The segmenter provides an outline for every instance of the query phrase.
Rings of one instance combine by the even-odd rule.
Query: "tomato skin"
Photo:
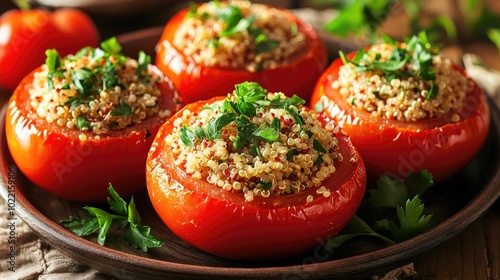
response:
[[[90,132],[82,132],[74,129],[61,128],[55,123],[50,124],[36,115],[35,111],[29,107],[29,95],[28,91],[33,81],[33,74],[41,68],[37,68],[23,80],[14,92],[9,101],[6,116],[6,131],[7,143],[11,154],[16,164],[25,176],[38,186],[55,195],[65,199],[81,202],[105,202],[108,195],[107,188],[110,183],[121,196],[127,197],[145,188],[145,165],[146,157],[154,137],[164,120],[157,117],[148,119],[142,123],[120,130],[113,131],[97,140],[93,138],[94,134]],[[170,82],[165,81],[159,85],[164,95],[160,101],[162,108],[170,108],[174,113],[179,109],[177,92]],[[88,135],[88,140],[80,141],[77,136],[82,133]]]
[[[462,117],[459,122],[451,122],[451,114],[436,118],[410,123],[373,117],[365,111],[357,110],[345,101],[338,91],[331,88],[331,82],[338,78],[338,71],[343,62],[337,58],[327,69],[319,79],[310,101],[311,106],[322,103],[323,112],[338,122],[344,131],[349,135],[365,161],[370,183],[383,174],[388,174],[399,177],[406,177],[412,172],[427,169],[433,176],[434,182],[440,182],[454,174],[466,165],[477,153],[485,141],[490,125],[490,119],[489,108],[483,91],[475,84],[474,89],[467,95],[464,108],[458,114]],[[466,76],[463,70],[454,65],[455,69]]]
[[[290,63],[276,68],[253,72],[233,69],[209,67],[195,63],[192,58],[186,56],[172,44],[176,31],[190,9],[185,9],[173,16],[166,25],[157,46],[156,64],[160,70],[170,77],[179,91],[186,105],[199,100],[205,100],[212,97],[225,95],[234,90],[234,85],[246,81],[258,82],[261,86],[272,92],[281,92],[295,94],[308,101],[316,81],[327,65],[328,59],[326,47],[312,26],[302,21],[295,15],[289,11],[283,10],[291,21],[296,23],[299,31],[306,34],[308,46],[306,50],[297,55]]]
[[[344,227],[359,207],[366,188],[366,175],[363,161],[347,136],[341,132],[336,135],[340,140],[340,150],[344,157],[344,161],[336,163],[336,171],[332,176],[325,180],[323,185],[331,190],[331,194],[328,198],[316,193],[317,187],[292,195],[265,198],[256,196],[253,201],[247,202],[242,194],[227,192],[202,180],[194,179],[174,164],[174,155],[162,139],[172,132],[174,116],[160,128],[147,159],[147,185],[150,199],[157,213],[172,232],[185,241],[202,250],[221,257],[233,259],[250,259],[257,260],[286,258],[309,252],[320,246]],[[195,112],[207,102],[200,101],[186,106],[191,112]],[[314,195],[313,202],[305,203],[308,195]],[[216,98],[208,101],[210,103],[221,98]],[[351,158],[358,159],[351,162]],[[177,113],[182,114],[183,109]]]
[[[42,9],[20,10],[11,10],[4,13],[0,18],[0,85],[11,91],[15,89],[22,79],[38,66],[44,63],[46,57],[45,50],[53,48],[57,49],[61,56],[74,53],[86,46],[97,47],[99,43],[99,33],[94,23],[90,17],[80,10],[69,8],[64,8],[51,12]]]

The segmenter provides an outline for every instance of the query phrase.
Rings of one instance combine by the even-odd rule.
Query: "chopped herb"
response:
[[[194,143],[193,142],[195,137],[195,133],[188,127],[185,125],[183,125],[180,129],[180,138],[183,143],[187,146],[194,147]]]
[[[327,152],[321,144],[317,139],[314,139],[313,142],[313,148],[320,153],[327,153]]]
[[[213,48],[216,48],[219,44],[219,39],[223,37],[227,37],[244,32],[248,32],[254,39],[255,47],[255,52],[259,53],[271,51],[279,46],[279,41],[275,40],[269,39],[262,29],[253,27],[253,23],[257,17],[253,15],[245,17],[240,8],[235,5],[222,6],[219,1],[211,1],[217,8],[215,14],[215,18],[224,22],[224,27],[217,37],[208,39],[208,45]],[[206,13],[199,14],[199,10],[197,4],[191,4],[187,15],[188,19],[199,15],[201,19],[206,19],[210,16]],[[291,26],[292,32],[297,30],[296,24]]]
[[[189,10],[187,14],[187,18],[192,18],[196,16],[198,12],[198,5],[194,2],[190,2],[189,6]]]
[[[128,204],[123,200],[110,184],[108,190],[110,196],[107,201],[112,214],[99,208],[87,206],[83,208],[93,217],[83,218],[70,217],[69,219],[59,222],[64,226],[79,236],[87,236],[98,232],[97,244],[105,245],[107,235],[112,225],[116,225],[119,230],[123,230],[123,236],[132,247],[147,252],[149,248],[157,248],[163,245],[162,241],[150,234],[150,227],[141,225],[141,219],[132,196]]]
[[[236,119],[236,115],[234,114],[223,114],[214,119],[213,119],[208,123],[206,128],[205,131],[205,136],[210,140],[218,139],[220,136],[220,131],[223,127],[232,122]]]
[[[108,39],[102,42],[101,42],[100,46],[103,51],[110,55],[120,55],[122,50],[122,48],[118,41],[117,41],[116,37],[112,37]]]
[[[399,47],[396,41],[386,36],[384,40],[394,45],[395,47],[393,52],[387,61],[381,61],[378,53],[373,53],[373,51],[360,48],[354,58],[350,60],[346,56],[341,50],[339,53],[340,57],[344,64],[351,63],[355,65],[358,72],[375,71],[381,71],[389,81],[395,78],[412,77],[420,77],[424,81],[434,81],[436,78],[436,73],[432,68],[433,64],[432,57],[438,53],[438,48],[430,44],[424,31],[419,34],[405,40],[406,45],[406,49]],[[430,99],[436,98],[437,92],[437,88],[427,97]],[[405,68],[411,62],[414,66],[411,71]],[[371,58],[370,54],[375,54],[375,58]],[[381,97],[375,93],[378,99]]]
[[[291,160],[294,155],[298,155],[300,153],[295,149],[291,149],[287,152],[286,156],[289,161]]]
[[[90,130],[92,129],[92,128],[87,118],[88,117],[82,116],[78,116],[76,119],[76,125],[79,130],[84,130],[82,129],[86,128]]]
[[[429,90],[429,92],[427,96],[424,98],[427,100],[435,99],[436,98],[439,91],[439,87],[437,85],[433,84],[432,84]]]
[[[103,90],[111,89],[115,87],[115,86],[119,86],[120,84],[117,74],[117,70],[114,64],[114,63],[109,60],[107,60],[103,67],[102,71],[103,73],[102,80],[103,86]]]
[[[260,185],[261,189],[265,190],[269,190],[272,186],[272,182],[268,181],[260,181]]]
[[[274,142],[278,140],[280,131],[278,129],[271,127],[267,127],[263,124],[256,130],[252,133],[252,136],[255,136],[267,142]]]
[[[319,164],[323,163],[323,160],[322,156],[318,154],[316,159],[313,164],[315,166],[319,165]]]
[[[45,62],[48,68],[48,76],[47,83],[49,90],[50,90],[54,89],[53,78],[56,77],[60,77],[60,78],[64,77],[63,72],[59,69],[62,67],[63,63],[61,58],[58,52],[54,49],[49,49],[45,51],[46,56],[46,60]]]
[[[123,101],[120,101],[120,102],[119,106],[114,109],[110,112],[110,115],[115,116],[123,116],[134,115],[133,109],[130,105]]]
[[[139,77],[146,77],[150,75],[148,75],[143,73],[147,73],[148,67],[151,63],[151,57],[144,52],[142,51],[140,51],[138,55],[138,67],[136,71],[136,75]]]
[[[199,140],[203,140],[203,139],[205,136],[205,132],[201,127],[197,126],[196,126],[194,130],[195,136],[195,138]]]

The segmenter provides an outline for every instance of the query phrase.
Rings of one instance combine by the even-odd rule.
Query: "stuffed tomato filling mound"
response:
[[[287,97],[282,93],[270,93],[257,83],[245,82],[235,86],[234,92],[226,97],[219,97],[187,105],[162,126],[151,148],[147,162],[147,185],[151,200],[158,214],[169,228],[182,239],[205,251],[219,256],[236,259],[271,259],[289,257],[308,252],[318,245],[318,240],[325,240],[334,235],[347,223],[359,206],[366,187],[366,176],[363,162],[347,136],[335,124],[312,110],[301,106],[305,101],[296,96]]]
[[[429,43],[423,32],[400,43],[387,37],[385,42],[371,46],[348,55],[341,53],[341,57],[332,63],[318,81],[310,103],[317,111],[325,113],[337,121],[344,131],[349,135],[365,161],[369,177],[375,179],[386,173],[400,177],[406,177],[411,173],[426,169],[432,174],[436,182],[442,181],[455,173],[467,164],[479,150],[486,137],[490,124],[489,109],[483,92],[465,73],[448,59],[441,56],[439,48]]]
[[[270,7],[266,5],[238,0],[240,1],[210,2],[197,6],[192,6],[187,18],[183,21],[176,33],[173,42],[174,46],[183,52],[186,56],[190,56],[197,63],[213,67],[221,67],[237,69],[244,69],[251,72],[277,67],[286,63],[300,51],[307,47],[305,34],[297,30],[296,24],[292,22],[282,10]]]
[[[257,82],[267,89],[276,91],[286,89],[308,100],[317,79],[327,64],[327,49],[313,27],[288,10],[248,1],[211,1],[206,3],[194,4],[173,16],[166,25],[157,46],[156,65],[168,76],[172,79],[187,104],[193,102],[227,94],[233,89],[234,84],[250,81]],[[296,80],[292,87],[289,80]],[[219,80],[215,87],[214,79]]]
[[[105,201],[107,196],[107,186],[112,182],[121,194],[127,196],[145,187],[144,178],[144,168],[146,156],[155,134],[165,119],[178,110],[178,96],[173,86],[158,69],[150,64],[150,57],[143,52],[139,53],[137,60],[124,56],[121,52],[121,47],[114,37],[102,42],[100,48],[85,47],[75,54],[62,58],[54,48],[46,51],[46,62],[28,75],[18,87],[9,101],[6,129],[7,139],[10,151],[17,165],[30,180],[39,186],[63,198],[80,201]]]

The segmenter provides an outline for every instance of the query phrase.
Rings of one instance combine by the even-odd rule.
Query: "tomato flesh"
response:
[[[323,185],[332,191],[329,197],[316,193],[317,187],[291,195],[264,198],[256,197],[251,201],[245,201],[243,194],[225,191],[200,179],[194,179],[182,169],[174,164],[174,155],[163,139],[172,132],[174,116],[160,128],[147,159],[147,185],[150,198],[156,211],[168,228],[183,240],[202,250],[221,257],[233,259],[274,259],[290,257],[308,252],[321,245],[345,226],[360,205],[366,186],[366,175],[363,161],[347,136],[340,131],[337,135],[344,160],[335,162],[336,170],[333,175],[323,181]],[[207,103],[201,101],[188,105],[178,112],[179,116],[185,108],[194,113]],[[307,198],[311,194],[315,199],[307,204]]]
[[[296,55],[289,63],[279,67],[255,72],[251,72],[240,69],[208,67],[195,63],[192,58],[185,55],[173,45],[174,36],[179,26],[185,18],[190,9],[185,9],[173,16],[166,25],[157,46],[156,64],[160,70],[170,77],[179,91],[185,104],[208,99],[212,97],[225,95],[234,90],[234,85],[242,82],[249,81],[257,82],[263,87],[273,92],[283,92],[287,94],[297,94],[305,100],[309,100],[316,81],[327,65],[328,61],[326,47],[312,26],[302,21],[289,11],[282,10],[291,21],[297,24],[297,30],[306,34],[307,49]]]
[[[16,164],[26,177],[38,186],[57,196],[74,201],[87,202],[105,202],[108,195],[107,188],[111,182],[117,192],[124,197],[130,196],[145,187],[145,173],[144,168],[147,154],[156,133],[164,120],[157,117],[151,118],[139,124],[120,130],[113,131],[97,140],[93,138],[94,134],[90,132],[84,132],[48,123],[37,116],[35,111],[29,106],[29,92],[33,79],[33,73],[41,69],[38,68],[25,78],[14,92],[8,104],[6,116],[6,131],[7,143],[11,154]],[[167,108],[175,112],[179,109],[177,92],[170,82],[165,81],[159,85],[163,93],[160,103],[162,108]],[[78,136],[83,133],[87,136],[88,140],[80,141]]]
[[[451,113],[439,117],[412,122],[406,122],[375,117],[365,111],[356,109],[347,102],[338,91],[331,87],[331,83],[338,78],[339,67],[344,63],[338,58],[327,69],[319,79],[310,101],[311,106],[315,106],[337,122],[350,137],[365,161],[369,180],[373,183],[381,174],[388,174],[399,177],[406,177],[412,172],[427,169],[433,175],[434,181],[439,182],[451,176],[465,166],[478,152],[485,140],[489,129],[490,121],[489,109],[483,92],[476,84],[472,91],[467,94],[464,107],[459,113],[461,120],[457,122],[452,121]],[[455,66],[456,70],[466,75],[462,70]]]

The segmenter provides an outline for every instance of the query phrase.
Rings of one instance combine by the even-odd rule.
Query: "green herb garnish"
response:
[[[110,115],[115,116],[125,116],[134,115],[133,108],[128,104],[126,102],[120,101],[120,105],[114,109],[110,112]]]
[[[45,51],[46,56],[46,60],[45,62],[48,68],[48,76],[47,83],[49,90],[55,89],[54,88],[53,79],[54,77],[58,77],[62,78],[64,77],[64,73],[62,69],[60,68],[64,65],[63,64],[62,60],[58,52],[54,49],[49,49]]]
[[[154,236],[150,234],[150,227],[141,225],[141,219],[132,196],[128,204],[123,200],[110,184],[108,190],[110,196],[107,200],[111,213],[99,208],[87,206],[83,208],[93,217],[83,218],[71,217],[60,222],[64,226],[79,236],[87,236],[98,232],[97,243],[101,245],[105,245],[107,234],[111,226],[115,225],[118,229],[123,231],[123,236],[133,248],[147,252],[149,248],[157,248],[162,246],[163,242]]]
[[[69,97],[67,101],[59,106],[69,106],[70,110],[74,109],[81,105],[86,104],[95,99],[98,94],[104,91],[117,87],[122,87],[118,75],[119,67],[128,59],[121,53],[122,47],[114,36],[100,43],[100,48],[85,47],[80,50],[73,56],[68,56],[64,59],[72,60],[76,60],[88,55],[91,60],[91,64],[96,65],[91,69],[87,68],[66,70],[62,59],[56,50],[46,50],[46,64],[48,68],[48,73],[47,84],[49,89],[54,89],[53,78],[65,78],[65,72],[68,71],[72,81],[67,83],[60,89],[70,89],[72,86],[77,92],[76,96]],[[150,56],[141,51],[138,55],[138,67],[136,73],[139,79],[148,77],[147,70],[151,60]],[[113,116],[121,116],[134,115],[133,108],[125,102],[121,101],[118,106],[109,113]],[[82,116],[77,119],[77,128],[81,130],[85,128],[91,128],[87,119]]]
[[[255,155],[260,155],[259,143],[263,142],[272,142],[279,141],[281,122],[278,118],[273,118],[272,122],[259,125],[254,124],[251,120],[257,113],[257,109],[265,106],[284,109],[288,113],[292,115],[297,123],[302,126],[305,123],[297,108],[306,101],[295,95],[291,98],[287,97],[277,96],[271,100],[267,99],[267,91],[255,82],[246,82],[236,85],[234,90],[235,102],[228,98],[225,99],[220,106],[211,109],[219,112],[219,114],[208,122],[205,128],[198,127],[193,129],[186,127],[180,128],[180,137],[182,142],[187,146],[194,146],[195,141],[200,141],[204,138],[212,141],[220,137],[222,128],[231,123],[235,123],[238,131],[236,136],[233,140],[234,145],[239,152],[242,152],[243,148],[247,146],[250,152]],[[315,148],[324,151],[320,144],[316,144]]]
[[[402,49],[396,41],[388,37],[384,37],[386,42],[391,44],[395,47],[391,55],[387,61],[380,61],[380,54],[374,52],[370,50],[359,49],[354,57],[350,60],[341,50],[339,53],[340,57],[344,64],[353,63],[357,72],[378,71],[382,72],[385,77],[389,81],[395,78],[414,77],[420,77],[423,81],[428,82],[430,89],[427,99],[432,99],[436,98],[439,88],[433,82],[436,78],[436,74],[433,68],[433,57],[439,52],[439,48],[431,44],[428,40],[425,32],[421,32],[416,36],[405,39],[406,48]],[[374,92],[377,98],[382,99],[378,92]],[[405,66],[410,64],[414,66],[410,68]]]
[[[338,247],[345,242],[360,236],[369,236],[377,238],[388,244],[394,244],[408,239],[424,232],[429,229],[431,224],[432,214],[424,214],[424,205],[421,199],[422,196],[433,184],[432,176],[426,169],[417,173],[413,173],[408,176],[405,181],[394,179],[386,175],[382,175],[377,182],[377,187],[368,191],[368,196],[364,199],[362,204],[356,215],[351,219],[347,227],[349,233],[338,235],[328,241],[326,249],[330,250]]]
[[[78,116],[76,119],[76,125],[79,130],[83,130],[85,128],[89,130],[93,129],[92,128],[87,118],[88,117],[82,116]]]
[[[215,14],[215,18],[224,22],[225,26],[217,37],[209,39],[209,45],[215,48],[218,46],[219,38],[228,37],[244,32],[248,32],[254,39],[255,47],[255,52],[259,53],[271,51],[279,46],[279,41],[275,40],[269,39],[262,29],[257,28],[252,25],[257,16],[251,16],[245,17],[242,12],[241,9],[234,5],[221,6],[219,1],[211,1],[217,8]],[[202,19],[207,19],[208,15],[205,13],[199,14],[199,10],[197,4],[191,4],[186,17],[190,18],[198,16]],[[296,30],[296,25],[292,25],[291,30]]]
[[[151,63],[151,57],[144,52],[142,51],[140,51],[138,55],[138,67],[136,71],[136,75],[139,77],[148,77],[149,75],[144,73],[147,73],[148,67]]]

